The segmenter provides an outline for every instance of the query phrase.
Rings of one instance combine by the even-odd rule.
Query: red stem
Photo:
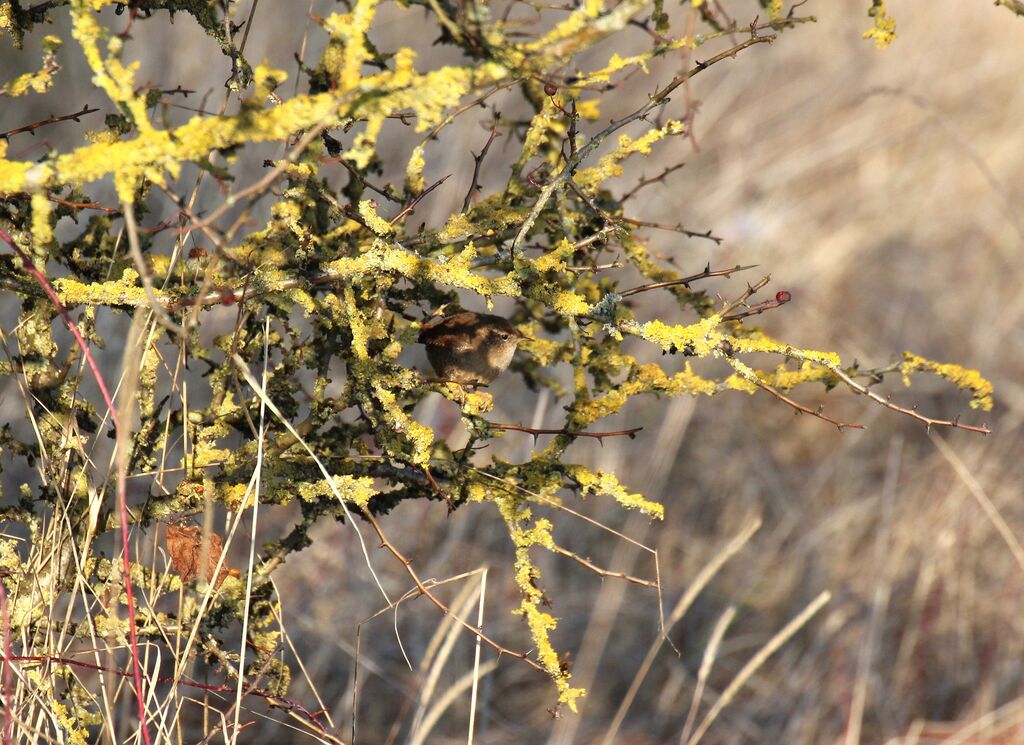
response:
[[[8,661],[3,670],[4,710],[4,719],[2,739],[3,745],[10,745],[13,701],[11,683],[11,665]],[[0,614],[2,614],[4,659],[9,661],[11,656],[9,615],[6,590],[0,579]]]
[[[123,468],[118,467],[117,501],[120,514],[124,580],[128,611],[130,644],[133,666],[133,675],[136,691],[137,709],[145,745],[151,745],[146,719],[145,697],[143,687],[138,649],[134,602],[131,572],[128,511],[126,504],[126,474]],[[6,242],[21,259],[26,269],[41,286],[74,336],[93,375],[110,415],[115,431],[116,441],[121,441],[121,423],[108,389],[83,336],[51,285],[25,252],[20,249],[8,233],[0,227],[0,239]]]
[[[117,669],[63,657],[32,655],[15,655],[6,654],[5,662],[33,662],[62,664],[102,672],[112,673],[123,678],[132,677],[132,673]],[[245,691],[246,695],[252,695],[298,710],[320,729],[324,729],[317,718],[323,711],[312,712],[296,701],[256,688],[250,688]],[[153,681],[157,683],[170,683],[211,692],[233,693],[237,690],[235,686],[223,684],[204,684],[186,678],[160,677]]]

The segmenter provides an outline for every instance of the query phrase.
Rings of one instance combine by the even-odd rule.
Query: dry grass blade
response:
[[[266,406],[266,399],[261,397],[259,416],[256,462],[255,470],[250,486],[246,491],[239,513],[239,519],[251,492],[252,498],[252,518],[245,588],[245,598],[239,649],[239,659],[237,671],[237,689],[234,707],[234,718],[231,743],[234,744],[240,731],[239,722],[245,685],[245,663],[248,640],[249,617],[255,570],[256,533],[258,523],[265,444]],[[268,379],[270,320],[268,315],[264,322],[264,334],[263,361],[261,387],[265,390]],[[250,12],[256,11],[254,2]]]
[[[762,665],[821,609],[831,598],[831,592],[825,591],[820,594],[797,616],[774,636],[739,671],[705,717],[691,738],[687,741],[687,745],[696,745],[701,740],[722,710],[732,701],[736,694]]]
[[[467,745],[473,745],[479,682],[483,675],[480,663],[482,641],[478,636],[474,646],[473,683],[471,694]],[[477,626],[483,629],[487,578],[487,569],[483,568],[479,593],[479,600],[477,620]]]
[[[126,491],[125,468],[118,468],[117,489],[117,499],[121,520],[121,526],[123,578],[126,596],[129,622],[129,638],[131,646],[137,712],[144,742],[149,745],[151,741],[147,725],[144,687],[138,650],[137,627],[135,621],[135,607],[133,587],[131,579],[131,566]],[[105,382],[96,362],[81,332],[50,283],[25,252],[18,246],[7,232],[0,227],[0,238],[9,245],[22,261],[25,268],[41,287],[71,332],[87,363],[99,389],[114,427],[117,442],[126,442],[127,432],[122,432],[122,423]],[[124,453],[123,445],[118,449]]]
[[[695,687],[693,697],[679,741],[680,745],[685,745],[692,731],[703,695],[706,683],[725,633],[735,617],[736,613],[736,606],[729,606],[717,622],[707,643],[698,673],[697,683]]]
[[[685,614],[696,598],[729,559],[735,556],[749,541],[760,528],[762,523],[759,518],[750,523],[711,560],[698,574],[673,609],[667,620],[664,634],[655,639],[642,662],[609,727],[602,741],[602,745],[612,745],[625,717],[664,642],[674,626]]]
[[[473,603],[477,601],[478,586],[467,584],[452,604],[453,614],[444,616],[428,645],[421,670],[426,670],[426,677],[422,686],[418,704],[411,728],[411,737],[415,738],[420,735],[420,729],[444,667],[463,628],[455,623],[454,618],[465,616]]]
[[[492,660],[480,666],[479,670],[470,671],[459,678],[456,682],[446,689],[444,694],[426,715],[420,728],[409,741],[409,745],[421,745],[426,742],[429,735],[441,717],[453,703],[469,689],[473,687],[479,679],[485,677],[497,669],[499,660]]]
[[[1017,539],[1012,530],[980,484],[963,461],[946,441],[933,433],[929,432],[930,439],[938,451],[949,464],[977,502],[1004,542],[1020,568],[1024,572],[1024,548]]]

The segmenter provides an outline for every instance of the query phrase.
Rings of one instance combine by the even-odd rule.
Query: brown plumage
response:
[[[421,328],[418,340],[426,346],[427,356],[437,375],[443,380],[468,385],[488,385],[509,366],[518,344],[526,338],[511,322],[500,316],[470,312],[463,312],[431,321]]]

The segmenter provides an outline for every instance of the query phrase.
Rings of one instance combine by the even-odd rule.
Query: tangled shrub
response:
[[[969,393],[971,408],[991,408],[991,386],[976,372],[906,353],[899,363],[871,370],[843,363],[835,353],[798,348],[764,333],[750,319],[792,301],[786,290],[765,293],[767,276],[726,300],[700,289],[701,280],[749,271],[751,267],[709,266],[684,274],[648,247],[646,231],[667,228],[687,240],[720,242],[712,231],[649,223],[631,216],[631,199],[677,167],[628,185],[620,179],[626,160],[667,153],[688,132],[687,113],[672,101],[686,81],[715,64],[733,64],[814,19],[776,0],[750,4],[751,21],[739,25],[711,4],[693,0],[703,32],[680,36],[661,0],[586,1],[542,10],[535,32],[523,35],[514,8],[433,0],[399,1],[402,18],[435,24],[439,43],[458,50],[459,62],[430,67],[411,48],[385,49],[374,39],[379,0],[356,0],[314,24],[327,45],[316,63],[298,62],[303,93],[287,95],[288,72],[246,60],[231,2],[61,0],[28,6],[0,1],[0,25],[17,45],[56,16],[66,16],[98,89],[114,104],[102,127],[88,132],[80,146],[29,161],[13,156],[16,135],[94,114],[89,107],[11,130],[0,144],[0,236],[10,250],[0,257],[0,283],[21,300],[16,327],[4,329],[3,391],[23,401],[28,429],[5,424],[0,434],[3,456],[38,475],[4,503],[8,537],[0,540],[7,642],[24,646],[18,660],[33,690],[21,692],[26,706],[43,706],[79,742],[102,720],[101,708],[51,636],[130,647],[140,720],[147,720],[144,692],[163,680],[139,661],[140,642],[166,649],[169,624],[188,631],[170,682],[180,685],[183,662],[201,654],[244,682],[246,692],[286,706],[289,669],[274,655],[280,641],[270,574],[288,555],[309,545],[308,529],[322,516],[367,522],[423,594],[447,611],[387,536],[378,518],[404,499],[440,499],[452,510],[477,502],[498,509],[515,550],[515,579],[535,650],[515,653],[477,630],[484,642],[546,673],[569,708],[580,695],[549,637],[558,620],[549,612],[532,551],[557,548],[549,521],[534,515],[532,504],[594,494],[659,519],[664,509],[607,474],[571,462],[568,449],[578,437],[645,436],[641,431],[592,429],[635,397],[762,392],[839,428],[857,427],[789,397],[799,386],[841,387],[925,424],[983,431],[985,427],[929,417],[874,390],[887,375],[937,374]],[[566,399],[563,426],[524,463],[474,459],[475,448],[511,429],[540,432],[487,419],[494,402],[487,390],[429,378],[398,361],[429,317],[492,305],[499,297],[512,299],[510,321],[527,337],[511,370],[527,385]],[[223,51],[230,74],[221,113],[201,112],[176,125],[164,104],[187,91],[140,86],[131,35],[134,24],[162,23],[175,13],[189,15]],[[419,226],[411,217],[446,182],[425,177],[439,139],[454,120],[487,111],[489,133],[475,147],[472,182],[459,210],[435,227]],[[238,514],[298,501],[303,519],[240,572],[221,557],[222,537],[176,522],[219,505]],[[412,415],[415,405],[433,391],[460,407],[470,442],[456,451]],[[3,83],[3,97],[46,94],[61,69],[64,39],[47,35],[40,69]],[[166,546],[173,567],[157,573],[132,558],[129,530],[172,523]],[[114,314],[133,316],[120,371],[99,369],[93,351],[114,342],[100,331]],[[646,318],[629,298],[654,290],[671,293],[679,307],[673,318]],[[257,181],[242,185],[234,176],[263,143],[284,146]],[[884,46],[896,29],[882,2],[874,1],[869,38]],[[656,86],[647,75],[652,67],[686,52],[689,69]],[[670,365],[643,363],[623,350],[630,337],[661,350]],[[232,311],[234,327],[208,344],[200,336],[206,317]],[[625,57],[611,50],[630,27],[646,33],[647,48]],[[515,92],[526,116],[507,116],[487,104],[502,92]],[[195,578],[201,590],[170,610],[158,603]],[[200,183],[213,179],[222,190],[220,203],[196,205]],[[99,540],[112,531],[121,538],[119,562],[103,557]],[[248,641],[237,653],[225,628],[241,621]],[[174,217],[145,229],[143,218],[170,203]],[[607,121],[611,97],[629,102],[629,114]],[[145,500],[129,505],[126,483],[147,484]],[[482,176],[507,173],[505,186],[487,194]],[[91,194],[112,183],[118,201],[103,205]],[[557,365],[572,370],[569,390],[549,373]],[[115,439],[110,469],[98,458],[109,435]],[[491,146],[499,136],[514,159],[503,164]],[[399,164],[403,185],[380,182]],[[341,361],[344,381],[332,387],[332,365]],[[717,361],[696,371],[689,359]],[[81,597],[103,601],[76,608]],[[62,342],[65,323],[75,340]]]

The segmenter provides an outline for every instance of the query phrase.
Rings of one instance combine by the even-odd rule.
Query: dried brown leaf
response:
[[[201,575],[201,579],[209,582],[223,551],[223,539],[214,531],[209,534],[208,558],[206,568],[200,573],[203,537],[201,528],[196,526],[179,526],[167,524],[166,547],[174,569],[185,583]],[[217,575],[215,586],[219,587],[226,576],[240,577],[239,570],[224,564]]]

